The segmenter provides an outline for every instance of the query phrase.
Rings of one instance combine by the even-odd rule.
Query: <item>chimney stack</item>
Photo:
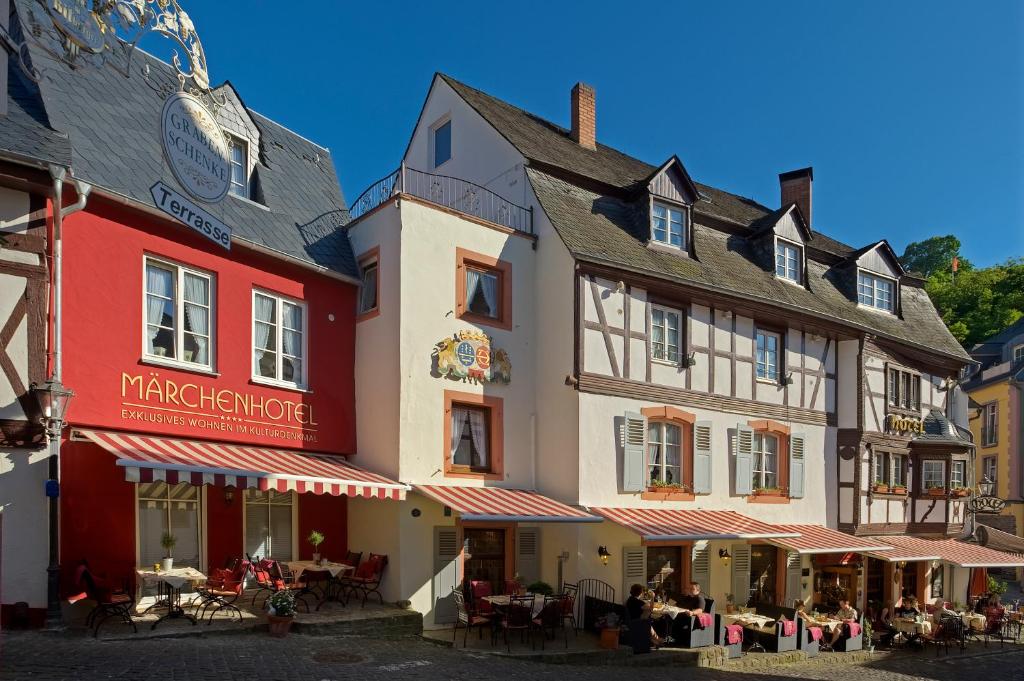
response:
[[[580,146],[590,149],[596,149],[596,94],[594,89],[590,86],[579,81],[571,90],[571,136]]]
[[[801,169],[779,174],[781,198],[781,206],[786,206],[792,203],[797,204],[810,230],[812,223],[812,195],[813,167],[808,167]]]

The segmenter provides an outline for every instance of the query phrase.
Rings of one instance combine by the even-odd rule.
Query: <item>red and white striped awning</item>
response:
[[[408,486],[354,466],[341,456],[203,441],[170,439],[146,435],[75,429],[74,435],[86,438],[117,457],[117,465],[125,467],[127,481],[132,482],[148,482],[162,480],[170,484],[185,482],[198,485],[230,486],[282,492],[290,491],[398,500],[404,499]]]
[[[463,520],[518,522],[600,522],[601,519],[576,508],[529,490],[488,487],[416,485],[415,490],[457,512]]]
[[[957,539],[931,539],[902,535],[870,537],[895,548],[893,551],[880,552],[877,557],[882,557],[890,561],[941,560],[963,568],[1000,567],[1024,567],[1024,556],[1004,552]]]
[[[892,550],[890,545],[870,537],[859,537],[818,525],[775,525],[782,531],[798,533],[798,536],[770,540],[771,543],[799,554],[861,553],[872,551],[882,552]]]
[[[733,511],[614,508],[591,508],[597,513],[609,520],[640,534],[644,540],[674,540],[678,541],[712,539],[763,539],[793,537],[799,533],[782,529],[777,526],[762,522]]]

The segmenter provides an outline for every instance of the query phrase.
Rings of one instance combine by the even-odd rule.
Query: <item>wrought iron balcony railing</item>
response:
[[[350,216],[354,220],[368,213],[399,193],[405,193],[444,207],[450,208],[492,223],[533,235],[532,209],[519,206],[476,184],[462,179],[428,173],[407,167],[403,165],[369,187],[350,206]]]

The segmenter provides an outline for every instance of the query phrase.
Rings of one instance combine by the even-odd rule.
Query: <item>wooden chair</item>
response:
[[[479,637],[482,641],[483,628],[486,626],[493,626],[493,619],[489,616],[483,616],[471,613],[467,606],[464,595],[460,589],[455,586],[452,590],[452,594],[456,604],[458,612],[458,616],[453,631],[453,645],[456,641],[458,629],[462,626],[465,630],[464,635],[464,649],[467,644],[469,630],[474,627],[478,627]],[[494,640],[494,633],[492,629],[491,637],[493,646]]]

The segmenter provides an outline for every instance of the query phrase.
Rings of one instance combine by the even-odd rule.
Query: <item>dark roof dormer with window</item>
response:
[[[845,272],[844,278],[852,298],[859,307],[900,316],[900,283],[905,272],[895,253],[887,241],[883,240],[853,252],[845,261],[841,267]]]
[[[752,224],[753,231],[748,239],[753,254],[757,262],[764,270],[774,273],[775,279],[803,287],[807,287],[807,245],[814,238],[797,203],[790,203],[777,210]]]
[[[641,213],[645,218],[643,222],[648,228],[648,245],[657,248],[665,248],[687,254],[692,254],[692,206],[699,196],[698,190],[678,157],[673,156],[651,174],[641,201],[646,202]]]

